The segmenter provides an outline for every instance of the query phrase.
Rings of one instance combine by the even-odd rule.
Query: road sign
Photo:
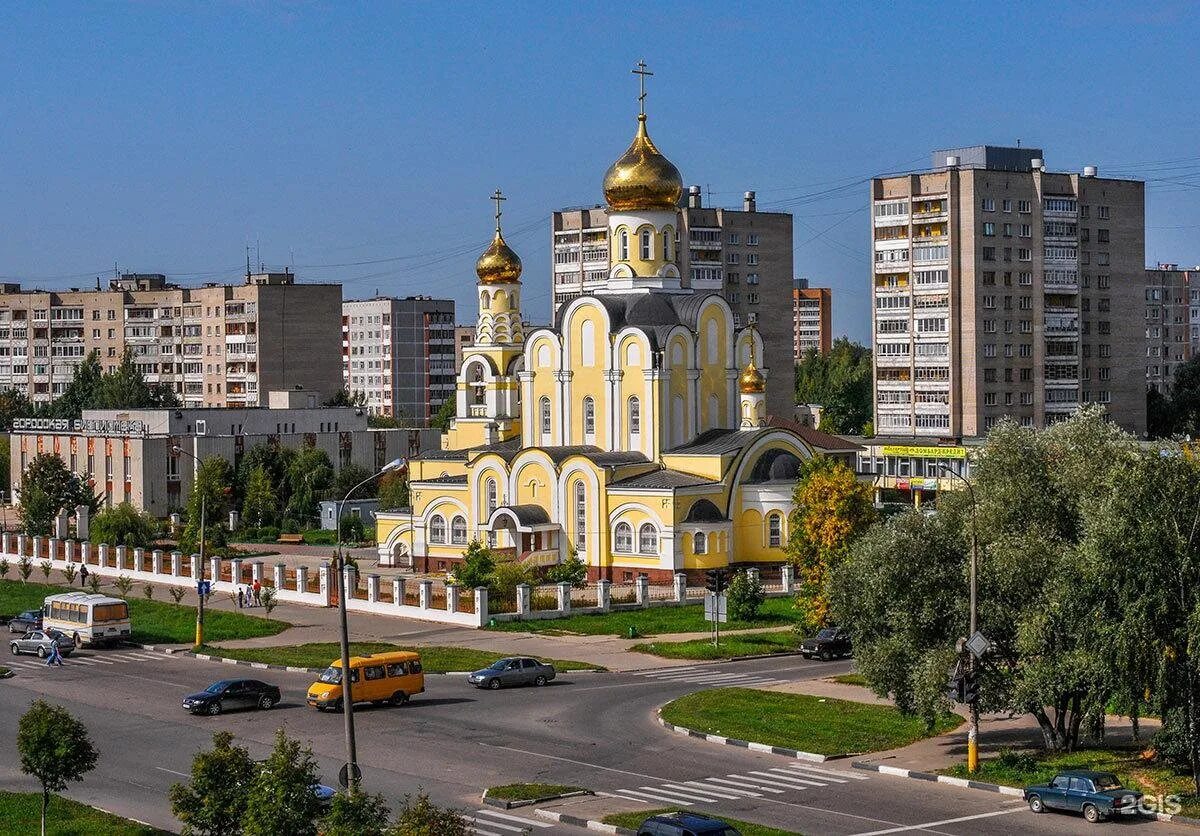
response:
[[[706,620],[712,622],[727,622],[727,594],[717,594],[707,592],[704,599],[705,615]]]
[[[967,641],[965,646],[975,658],[980,659],[992,648],[991,642],[979,631],[976,631]]]
[[[211,581],[205,580],[197,580],[197,594],[203,597],[208,597],[211,593]]]
[[[348,773],[349,763],[343,765],[339,773],[339,780],[340,786],[347,789],[349,788]],[[354,763],[354,780],[356,784],[361,781],[362,776],[361,769]]]

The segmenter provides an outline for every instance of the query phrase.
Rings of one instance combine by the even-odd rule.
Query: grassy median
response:
[[[700,639],[678,642],[654,642],[638,644],[628,649],[633,652],[644,653],[664,658],[698,660],[719,660],[742,656],[765,655],[793,652],[797,650],[799,638],[793,630],[773,632],[723,635],[715,647],[711,639]]]
[[[92,836],[97,833],[111,836],[166,836],[166,832],[119,817],[57,795],[52,795],[48,806],[46,833],[50,836]],[[11,834],[38,834],[40,825],[41,794],[37,792],[24,793],[0,791],[0,832]]]
[[[585,791],[584,788],[576,786],[538,783],[517,783],[487,788],[485,795],[489,798],[510,801],[533,801]]]
[[[677,606],[658,606],[645,609],[625,610],[603,614],[582,614],[560,619],[498,622],[492,629],[502,631],[565,634],[628,636],[630,627],[634,628],[638,636],[646,636],[707,631],[711,629],[711,623],[705,619],[702,603]],[[790,597],[766,599],[757,618],[745,621],[732,621],[722,625],[722,629],[749,629],[794,624],[800,615]]]
[[[132,641],[139,643],[192,644],[195,638],[196,605],[175,604],[165,601],[148,600],[140,596],[141,584],[127,596],[120,596],[115,589],[102,590],[104,594],[122,597],[128,602],[132,627]],[[212,608],[205,611],[205,638],[210,641],[223,641],[277,635],[291,626],[282,621]],[[11,616],[27,610],[40,609],[46,596],[72,591],[89,591],[60,586],[29,582],[0,580],[0,614]],[[156,593],[168,598],[166,588],[156,587]]]
[[[797,836],[798,831],[788,831],[735,819],[719,814],[697,810],[687,810],[693,813],[707,816],[721,820],[734,827],[744,836]],[[647,818],[665,813],[676,812],[676,808],[664,808],[647,811],[644,810],[606,815],[600,820],[604,823],[636,831]]]
[[[720,688],[697,692],[670,702],[661,711],[662,718],[670,723],[706,733],[826,755],[854,754],[898,748],[931,736],[920,719],[904,715],[896,708],[806,695],[738,688]],[[940,734],[955,728],[964,721],[956,715],[947,715],[938,722],[932,734]]]
[[[423,671],[430,673],[442,673],[450,671],[472,671],[482,668],[507,655],[519,655],[448,646],[405,646],[376,642],[351,642],[350,655],[364,655],[384,652],[409,651],[421,653]],[[211,655],[247,661],[304,668],[326,668],[333,659],[340,658],[340,646],[336,643],[311,643],[307,644],[235,649],[206,646],[200,651]],[[577,670],[604,670],[599,666],[571,660],[543,659],[561,672]]]

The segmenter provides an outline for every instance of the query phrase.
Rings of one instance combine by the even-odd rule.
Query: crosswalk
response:
[[[511,834],[528,834],[540,829],[552,828],[556,825],[545,822],[530,819],[493,809],[484,808],[477,810],[468,821],[473,833],[482,836],[511,836]]]
[[[64,658],[64,667],[99,667],[176,658],[172,655],[147,651],[130,650],[128,651],[93,651],[72,654]],[[46,661],[30,654],[0,658],[0,665],[17,670],[28,670],[46,667]]]
[[[786,681],[767,674],[737,673],[722,672],[709,665],[699,665],[649,670],[636,672],[635,675],[656,680],[702,685],[708,687],[726,687],[733,686],[760,687],[779,684]]]
[[[768,797],[870,779],[867,775],[797,763],[782,767],[743,771],[723,776],[690,781],[666,782],[658,784],[622,789],[605,794],[644,803],[667,804],[674,806],[690,806],[697,803],[716,803],[725,800]]]

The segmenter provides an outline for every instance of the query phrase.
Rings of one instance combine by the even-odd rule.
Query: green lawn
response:
[[[469,648],[438,646],[404,646],[375,642],[350,643],[351,656],[396,651],[415,651],[421,653],[423,671],[430,673],[441,673],[449,671],[473,671],[486,666],[508,654],[483,651]],[[201,652],[229,658],[279,665],[310,668],[325,668],[332,660],[341,657],[338,643],[310,643],[299,645],[233,649],[205,646]],[[543,659],[562,671],[603,669],[598,666],[576,661],[551,659]]]
[[[841,684],[858,686],[863,687],[870,687],[865,677],[857,673],[847,674],[837,675],[829,678],[834,682]]]
[[[1048,781],[1061,769],[1084,769],[1115,773],[1125,786],[1148,795],[1180,795],[1184,806],[1181,815],[1195,817],[1200,816],[1200,799],[1194,793],[1194,786],[1190,777],[1161,764],[1143,759],[1140,751],[1113,749],[1082,749],[1073,753],[1003,752],[995,757],[981,760],[978,771],[968,776],[964,763],[943,771],[945,774],[1009,786],[1022,787]]]
[[[680,606],[665,606],[590,615],[575,615],[560,619],[499,622],[489,629],[514,632],[557,633],[591,635],[612,635],[627,636],[631,626],[642,636],[708,631],[712,625],[704,619],[703,604],[691,604]],[[792,598],[767,598],[762,607],[758,618],[750,621],[732,621],[723,625],[721,629],[748,629],[793,624],[800,617]]]
[[[631,647],[631,651],[672,659],[709,660],[727,659],[732,657],[792,652],[797,649],[799,638],[795,632],[790,631],[722,635],[718,646],[714,646],[711,639],[701,639],[679,642],[642,643]]]
[[[92,836],[97,833],[109,836],[165,836],[166,832],[124,819],[57,795],[52,795],[47,814],[47,836]],[[39,833],[41,795],[37,792],[20,793],[0,791],[0,832],[7,834],[35,834]]]
[[[132,628],[132,640],[141,643],[191,644],[195,638],[196,606],[178,605],[168,601],[147,600],[140,595],[141,586],[135,586],[126,598],[129,605]],[[205,639],[211,641],[222,641],[276,635],[291,626],[287,622],[209,608],[205,614]],[[0,613],[9,616],[31,609],[40,609],[44,600],[48,595],[71,591],[65,587],[0,579]],[[104,594],[117,594],[115,589],[103,589]],[[166,589],[156,589],[156,593],[167,597]]]
[[[799,831],[787,831],[730,818],[726,816],[698,810],[688,810],[697,814],[710,816],[723,821],[735,827],[744,836],[796,836]],[[611,814],[603,817],[602,822],[636,831],[643,821],[652,816],[676,811],[674,808],[663,808],[648,811],[642,810],[631,812]]]
[[[518,783],[487,788],[486,797],[512,801],[529,801],[583,791],[583,788],[577,786],[537,783]]]
[[[805,695],[737,688],[720,688],[697,692],[678,699],[662,707],[662,718],[670,723],[706,733],[826,755],[863,753],[897,748],[930,736],[920,719],[905,716],[895,708]],[[939,722],[933,733],[939,734],[957,727],[964,721],[956,715],[949,715]]]

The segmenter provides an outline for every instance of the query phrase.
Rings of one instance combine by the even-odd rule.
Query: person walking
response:
[[[242,587],[239,586],[237,589],[237,599],[238,607],[241,608],[244,606],[244,593]]]
[[[56,664],[61,667],[63,666],[63,662],[61,654],[56,641],[52,641],[50,649],[47,658],[46,666],[49,667]]]
[[[255,579],[253,583],[253,592],[254,604],[256,607],[261,605],[261,591],[262,587],[261,580]]]
[[[85,563],[81,567],[79,575],[81,583],[81,587],[85,586],[90,573]]]

